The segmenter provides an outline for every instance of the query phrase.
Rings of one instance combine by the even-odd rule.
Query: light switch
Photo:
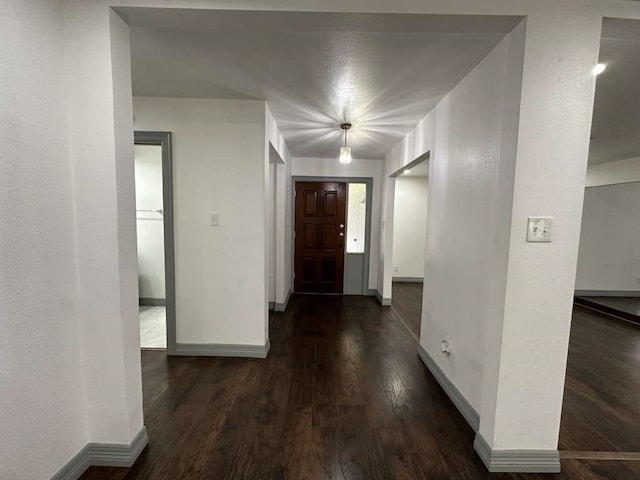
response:
[[[209,225],[212,226],[219,226],[219,213],[210,213],[210,221]]]
[[[551,242],[551,232],[553,217],[528,217],[527,234],[527,242]]]

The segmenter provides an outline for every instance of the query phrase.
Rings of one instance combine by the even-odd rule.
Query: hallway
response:
[[[392,287],[392,303],[391,308],[406,325],[415,338],[419,339],[420,335],[422,307],[423,282],[393,282]]]
[[[382,307],[371,297],[341,297],[293,296],[286,312],[271,315],[271,352],[266,360],[219,358],[166,358],[163,352],[142,351],[145,419],[151,443],[132,469],[90,467],[82,479],[194,479],[300,480],[411,479],[528,480],[571,479],[580,480],[640,478],[640,462],[592,462],[564,459],[562,475],[488,474],[472,448],[474,434],[416,355],[416,343],[391,310]]]

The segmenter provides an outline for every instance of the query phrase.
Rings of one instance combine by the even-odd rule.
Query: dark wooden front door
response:
[[[296,182],[295,187],[295,291],[302,293],[343,293],[343,283],[346,207],[346,183],[332,182]]]

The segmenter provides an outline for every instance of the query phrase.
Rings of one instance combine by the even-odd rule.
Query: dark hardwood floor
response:
[[[392,287],[392,308],[395,312],[405,323],[411,332],[418,338],[420,337],[422,302],[423,286],[423,282],[393,282]]]
[[[575,303],[603,313],[609,314],[640,325],[640,297],[616,297],[594,296],[581,296],[575,298]]]
[[[267,360],[220,358],[166,358],[162,352],[148,351],[142,352],[145,419],[151,443],[131,469],[90,467],[83,480],[108,479],[123,480],[141,479],[354,480],[358,479],[499,480],[588,480],[603,479],[628,480],[640,478],[640,462],[564,460],[562,475],[488,474],[473,450],[473,432],[416,355],[416,342],[390,309],[380,307],[374,299],[367,297],[293,296],[286,313],[272,315],[271,324],[272,349]]]
[[[625,452],[640,452],[640,326],[612,319],[605,315],[577,306],[574,310],[569,351],[559,446],[563,450]]]

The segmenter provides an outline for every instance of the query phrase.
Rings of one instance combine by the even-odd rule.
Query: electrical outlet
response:
[[[209,220],[209,225],[212,226],[219,226],[219,214],[217,213],[210,213]]]
[[[448,357],[450,356],[452,352],[452,348],[448,343],[447,341],[443,340],[441,342],[441,349],[442,353]]]
[[[398,272],[399,271],[399,267],[400,266],[396,265],[394,267],[394,272]]]
[[[640,285],[640,276],[637,276],[636,279],[636,284],[639,285]]]

